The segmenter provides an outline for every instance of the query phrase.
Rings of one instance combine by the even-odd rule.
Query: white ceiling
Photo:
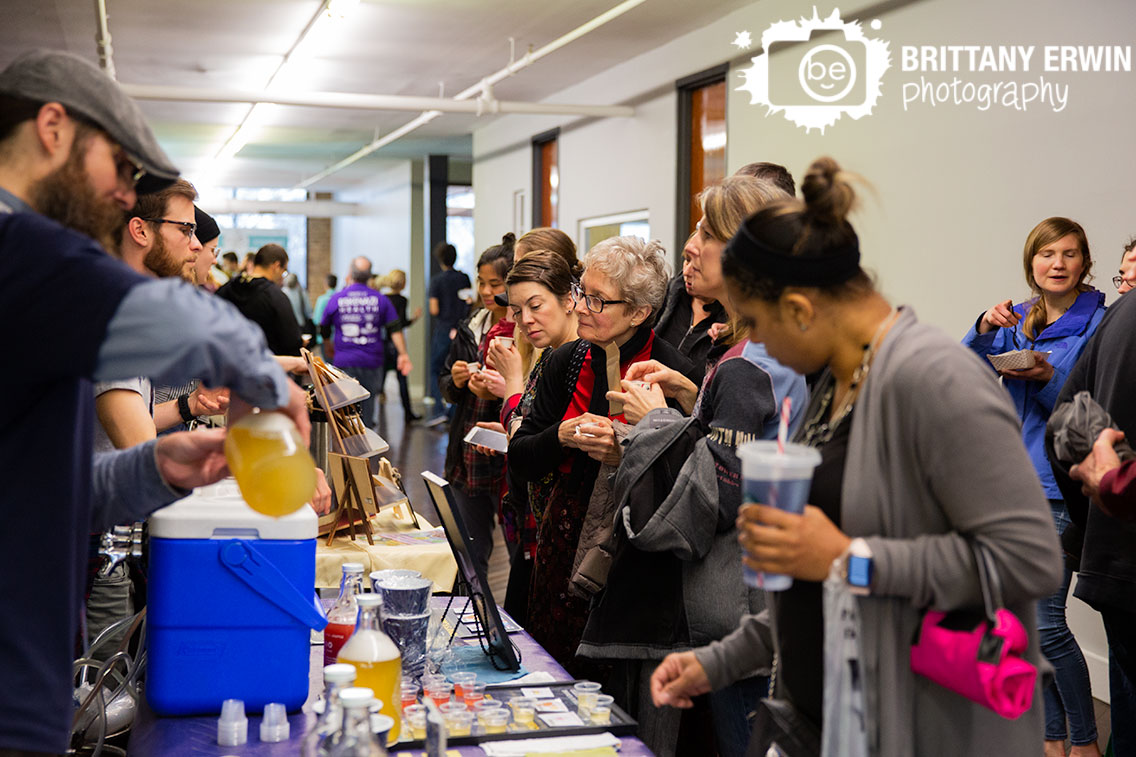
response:
[[[618,4],[618,0],[362,0],[344,21],[305,47],[285,86],[292,91],[438,96],[440,82],[450,97],[509,63],[509,37],[515,38],[518,58],[530,45],[537,49]],[[106,0],[118,80],[125,83],[220,89],[260,89],[321,6],[321,0]],[[243,186],[289,186],[354,152],[380,134],[385,134],[413,119],[416,114],[262,105],[264,126],[233,160],[218,166],[211,159],[249,109],[245,104],[148,102],[141,103],[164,147],[190,177],[212,166],[215,182]],[[538,101],[756,0],[650,0],[495,86],[495,96],[502,100]],[[64,49],[97,61],[94,0],[0,0],[0,67],[32,46]],[[472,130],[483,122],[473,115],[448,114],[311,188],[331,191],[346,188],[370,175],[384,161],[441,153],[470,159]]]

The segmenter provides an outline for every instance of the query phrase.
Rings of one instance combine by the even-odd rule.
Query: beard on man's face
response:
[[[146,268],[160,278],[180,277],[192,284],[196,284],[196,273],[195,266],[187,266],[181,262],[171,253],[160,228],[154,233],[154,244],[144,257],[143,264]]]
[[[107,251],[116,251],[125,225],[125,219],[123,211],[114,200],[100,198],[92,187],[84,165],[89,139],[76,139],[66,162],[56,170],[32,186],[30,193],[30,204],[40,213],[71,229],[86,235],[98,242]]]

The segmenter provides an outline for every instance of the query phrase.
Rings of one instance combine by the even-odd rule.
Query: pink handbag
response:
[[[923,617],[917,639],[911,649],[911,667],[913,671],[993,711],[1004,718],[1015,719],[1029,709],[1032,703],[1037,673],[1037,667],[1021,658],[1028,645],[1027,633],[1020,620],[1003,606],[999,579],[992,559],[986,549],[977,542],[971,542],[981,583],[985,612],[959,610],[948,613],[930,610]]]

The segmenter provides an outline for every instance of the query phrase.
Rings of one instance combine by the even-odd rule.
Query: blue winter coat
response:
[[[1024,319],[1034,300],[1016,305],[1013,310],[1023,318],[1014,328],[998,328],[985,334],[977,334],[977,319],[962,342],[980,356],[997,354],[1018,349],[1030,349],[1042,352],[1053,351],[1047,359],[1054,369],[1054,375],[1045,385],[1037,381],[1005,378],[1002,383],[1010,393],[1022,423],[1023,439],[1047,497],[1056,500],[1063,499],[1055,480],[1044,447],[1045,428],[1057,397],[1074,365],[1105,313],[1105,294],[1093,289],[1079,295],[1073,305],[1058,320],[1044,328],[1034,341],[1029,340],[1023,332]]]

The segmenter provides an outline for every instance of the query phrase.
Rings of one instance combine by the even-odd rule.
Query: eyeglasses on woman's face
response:
[[[615,304],[629,304],[626,300],[620,299],[606,300],[598,295],[586,294],[579,284],[574,284],[572,290],[572,296],[574,301],[578,303],[582,301],[590,312],[598,314],[603,312],[605,306]]]

